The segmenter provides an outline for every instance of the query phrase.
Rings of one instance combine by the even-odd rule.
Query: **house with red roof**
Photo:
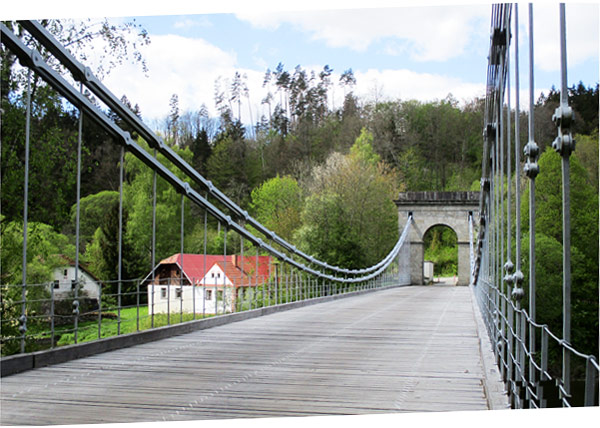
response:
[[[158,313],[176,312],[214,314],[230,312],[234,312],[240,300],[268,282],[272,272],[274,272],[273,259],[269,256],[258,256],[220,255],[186,254],[177,253],[159,262],[143,281],[148,290],[148,300],[149,314]]]

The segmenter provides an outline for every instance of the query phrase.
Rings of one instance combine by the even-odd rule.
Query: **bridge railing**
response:
[[[561,102],[554,116],[558,137],[552,145],[562,159],[563,303],[562,311],[563,325],[562,337],[536,319],[535,177],[542,173],[537,163],[539,149],[533,138],[534,117],[533,80],[533,6],[529,4],[529,84],[528,143],[522,148],[519,133],[519,42],[518,4],[493,5],[488,69],[482,169],[479,231],[472,255],[472,280],[512,406],[516,408],[598,406],[598,380],[599,366],[595,356],[582,353],[575,349],[571,342],[571,246],[569,157],[575,147],[570,128],[574,116],[568,104],[567,89],[565,4],[559,6],[561,50]],[[522,178],[526,178],[529,185],[529,266],[522,266],[521,240],[520,195]],[[515,99],[514,124],[511,124],[510,53],[514,47]],[[524,285],[528,290],[528,308],[521,307],[520,301],[525,297]],[[520,159],[521,149],[527,158],[523,166]],[[514,160],[510,157],[514,145]],[[528,284],[523,284],[526,272]],[[573,366],[579,371],[573,374]],[[514,226],[512,221],[514,203]],[[514,161],[514,175],[511,170]]]
[[[331,265],[301,251],[259,223],[195,170],[108,90],[90,70],[74,58],[40,23],[33,21],[18,21],[24,32],[18,36],[5,25],[0,24],[3,45],[18,57],[27,74],[28,85],[25,91],[27,110],[24,147],[22,279],[20,283],[0,285],[0,318],[2,329],[2,355],[27,352],[116,335],[235,312],[390,286],[409,285],[409,218],[396,244],[380,262],[363,269],[346,269]],[[27,239],[31,232],[28,227],[28,182],[30,150],[36,150],[35,142],[31,143],[31,75],[41,78],[79,112],[79,128],[77,132],[77,177],[75,229],[75,275],[65,289],[60,281],[32,285],[28,279],[28,261],[31,257]],[[117,277],[107,282],[87,277],[80,270],[80,224],[82,137],[85,118],[99,126],[115,145],[120,145]],[[124,165],[127,152],[152,171],[153,177],[151,226],[148,231],[151,253],[150,274],[145,278],[132,279],[124,277]],[[177,275],[156,272],[157,178],[162,179],[180,195],[180,201],[169,208],[181,214],[179,236],[169,238],[180,242],[179,259],[172,264],[179,270]],[[205,256],[202,268],[205,276],[198,278],[186,274],[185,219],[191,204],[203,215],[203,254],[207,254],[207,238],[209,223],[223,232],[222,252],[217,261],[220,277],[209,279]],[[67,70],[65,76],[50,65],[45,56],[51,56]],[[137,141],[116,122],[124,124],[141,136]],[[24,39],[44,48],[44,55],[29,46]],[[258,267],[260,257],[267,257],[266,266]]]

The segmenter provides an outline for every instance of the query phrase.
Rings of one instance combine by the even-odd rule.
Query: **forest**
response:
[[[397,211],[394,202],[398,192],[424,190],[480,190],[484,97],[461,103],[450,94],[444,99],[427,101],[403,100],[366,101],[354,95],[355,76],[350,68],[335,82],[328,64],[318,73],[280,63],[265,71],[264,86],[270,90],[264,102],[269,108],[269,116],[253,117],[253,123],[241,123],[242,109],[248,108],[243,77],[239,73],[216,80],[214,100],[199,100],[196,110],[180,112],[177,93],[172,95],[169,114],[154,129],[183,158],[214,185],[263,224],[304,251],[335,266],[358,268],[373,265],[392,248],[398,237]],[[49,281],[61,254],[74,258],[75,250],[78,112],[36,75],[31,77],[32,96],[29,190],[27,281],[40,284]],[[573,254],[574,345],[584,352],[598,354],[598,82],[580,83],[569,88],[569,103],[576,112],[574,130],[577,147],[571,159]],[[80,221],[80,260],[101,280],[117,279],[120,145],[113,142],[96,124],[83,118]],[[2,237],[0,283],[19,284],[22,269],[25,120],[27,75],[11,52],[2,45],[1,58],[1,229]],[[560,98],[555,88],[536,99],[534,114],[536,119],[535,138],[542,152],[537,185],[538,208],[536,212],[538,246],[540,319],[560,332],[560,263],[562,251],[560,223],[560,160],[551,146],[557,132],[551,118]],[[124,155],[123,218],[123,279],[141,278],[151,272],[153,173],[131,154]],[[107,23],[99,29],[76,27],[55,21],[44,21],[48,28],[79,57],[93,38],[107,41],[107,54],[120,59],[129,55],[143,67],[143,58],[137,57],[129,39],[116,37],[129,31],[138,35],[138,44],[147,42],[147,33],[129,23],[117,28]],[[157,181],[156,262],[180,251],[181,196],[159,177]],[[222,254],[226,230],[210,218],[205,236],[203,210],[184,201],[184,252],[202,254],[206,238],[208,254]],[[442,234],[432,238],[438,249],[429,254],[443,263],[453,239]],[[528,212],[526,179],[521,180],[523,248],[527,245]],[[333,109],[329,100],[333,86],[345,93],[343,104]],[[227,253],[240,252],[240,237],[227,235]],[[521,112],[521,145],[527,142],[527,112]],[[143,120],[145,113],[122,93],[122,101]],[[159,154],[158,159],[183,179],[181,173]],[[206,106],[213,102],[220,115],[211,117]],[[127,127],[111,111],[105,112],[127,131]],[[130,129],[134,139],[153,153],[144,141]],[[11,27],[20,35],[18,24],[7,22]]]

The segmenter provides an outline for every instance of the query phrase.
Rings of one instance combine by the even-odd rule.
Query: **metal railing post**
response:
[[[594,361],[591,356],[586,359],[585,393],[584,400],[584,406],[595,406],[596,404],[595,400],[596,388],[598,384],[598,366],[594,367]]]
[[[241,267],[240,265],[241,279],[241,283],[240,285],[242,290],[248,290],[242,296],[242,303],[240,309],[242,312],[244,309],[244,300],[246,293],[248,296],[249,303],[249,308],[251,308],[251,302],[249,297],[251,288],[251,279],[248,275],[248,286],[244,288],[244,269],[245,265],[244,252],[244,239],[242,235],[240,238]]]
[[[98,288],[99,292],[98,297],[98,339],[102,338],[101,337],[102,316],[102,289],[103,283],[100,283]]]
[[[27,311],[26,306],[27,284],[27,248],[28,226],[28,204],[29,170],[30,137],[31,107],[31,70],[28,68],[27,79],[27,95],[25,143],[24,178],[24,192],[23,215],[23,235],[22,266],[21,315],[19,319],[19,331],[21,335],[20,346],[20,352],[25,353],[25,347],[27,327]]]
[[[226,303],[227,299],[226,295],[227,295],[226,291],[227,289],[226,285],[227,277],[226,273],[227,271],[227,246],[228,228],[225,224],[224,231],[224,245],[223,249],[224,253],[224,259],[223,268],[224,272],[223,277],[223,290],[222,294],[223,302],[223,314],[225,314],[227,305]]]
[[[154,328],[155,308],[155,275],[156,259],[155,261],[156,253],[156,214],[157,192],[157,174],[155,170],[153,172],[153,181],[152,214],[152,239],[151,246],[152,244],[151,255],[151,324],[151,328]],[[154,152],[154,158],[157,159],[157,151],[155,147]]]
[[[180,245],[181,263],[179,291],[180,309],[180,323],[183,322],[183,315],[184,283],[184,212],[185,214],[184,206],[185,198],[184,194],[181,194],[181,209],[180,232]]]
[[[570,155],[575,149],[575,142],[572,136],[571,127],[574,120],[573,110],[568,105],[567,70],[566,31],[565,4],[559,4],[561,68],[561,82],[560,105],[556,110],[552,118],[557,127],[558,136],[553,143],[553,148],[561,155],[562,189],[562,210],[563,266],[563,340],[569,345],[571,341],[571,232],[570,209]],[[564,387],[567,395],[570,394],[570,351],[563,346],[563,360],[562,367]]]
[[[54,299],[55,301],[54,292],[54,283],[50,283],[50,294],[51,292],[50,301],[50,312],[51,334],[51,348],[55,347],[55,310]]]
[[[79,304],[78,298],[79,286],[79,267],[80,233],[80,206],[81,184],[81,151],[82,141],[83,119],[83,110],[79,109],[78,131],[77,152],[76,192],[76,237],[75,260],[75,282],[73,306],[74,322],[74,342],[76,345],[78,339]],[[80,93],[83,93],[83,84],[80,82]]]
[[[140,281],[136,279],[136,331],[140,331],[140,325],[139,320],[140,322]]]
[[[204,210],[204,221],[203,244],[203,275],[204,275],[202,279],[203,283],[203,320],[206,315],[206,296],[207,290],[206,286],[207,264],[206,256],[207,248],[207,219],[208,213],[206,207]]]
[[[548,380],[546,374],[548,370],[548,332],[545,326],[544,328],[543,326],[541,334],[541,365],[540,363],[541,370],[540,377],[540,381],[544,381]],[[540,384],[537,390],[541,409],[546,407],[546,401],[543,397],[543,386]]]
[[[121,322],[122,292],[122,247],[123,211],[123,186],[124,164],[124,148],[122,145],[120,153],[119,188],[119,212],[118,249],[118,281],[117,300],[118,304],[117,311],[117,335],[120,335]]]
[[[535,217],[536,213],[535,198],[535,179],[539,172],[539,167],[537,163],[539,148],[534,140],[534,68],[533,23],[533,6],[530,2],[529,7],[529,117],[528,126],[529,140],[524,150],[525,154],[528,158],[524,169],[525,174],[529,179],[529,236],[530,240],[529,245],[529,316],[534,323],[536,320],[536,306],[535,243],[536,239],[535,234]],[[530,323],[529,334],[529,351],[531,355],[535,355],[535,328]],[[534,373],[530,366],[529,379],[534,378]]]

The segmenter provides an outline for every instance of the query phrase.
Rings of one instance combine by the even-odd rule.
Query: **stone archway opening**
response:
[[[433,263],[433,268],[431,272],[426,268],[424,270],[424,283],[446,283],[454,285],[458,280],[458,265],[459,261],[458,254],[458,234],[450,227],[443,224],[438,224],[428,228],[423,237],[424,251],[424,268],[427,267],[427,262]]]
[[[470,263],[469,220],[470,216],[478,217],[479,203],[479,192],[402,192],[395,202],[398,207],[400,229],[404,228],[407,218],[411,218],[411,228],[409,233],[410,247],[410,268],[411,284],[416,285],[424,284],[424,258],[425,245],[424,240],[425,232],[437,225],[444,225],[450,227],[456,234],[458,247],[457,276],[456,285],[468,285],[470,280]]]

